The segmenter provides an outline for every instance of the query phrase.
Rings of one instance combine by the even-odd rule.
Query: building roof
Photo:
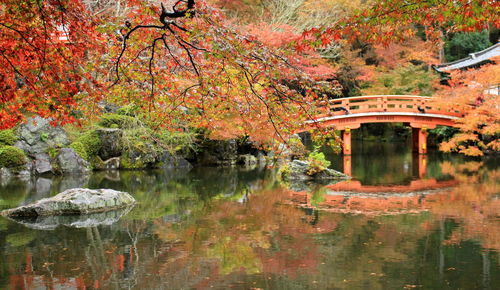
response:
[[[437,71],[442,72],[446,72],[452,70],[465,68],[481,64],[486,62],[490,59],[495,57],[500,56],[500,43],[498,43],[484,50],[478,52],[470,53],[468,57],[458,60],[452,62],[446,63],[441,64],[434,67]]]

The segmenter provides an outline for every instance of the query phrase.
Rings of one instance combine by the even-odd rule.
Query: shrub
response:
[[[199,148],[196,146],[197,138],[197,133],[192,131],[180,132],[163,131],[158,133],[158,139],[160,142],[162,147],[166,148],[170,152],[172,153],[181,151],[185,152],[190,151],[198,151]]]
[[[419,65],[409,64],[404,66],[399,66],[389,71],[384,71],[378,72],[378,76],[376,80],[372,81],[368,87],[362,90],[361,94],[366,95],[376,95],[380,94],[382,95],[386,94],[393,95],[391,94],[399,95],[416,94],[425,96],[429,96],[433,94],[435,90],[435,86],[438,82],[439,79],[437,74],[430,70],[424,65]]]
[[[3,145],[13,145],[17,140],[17,138],[14,132],[14,130],[10,129],[6,129],[8,130],[1,130],[0,133],[0,146]]]
[[[10,168],[23,166],[26,162],[27,159],[25,154],[24,151],[16,147],[12,146],[2,146],[4,147],[0,147],[0,167],[5,167]]]
[[[74,143],[81,143],[86,153],[87,158],[97,155],[102,145],[99,136],[95,130],[91,130],[86,132],[78,138],[76,140]],[[81,154],[82,158],[84,157]],[[81,145],[77,145],[75,146],[79,146]]]
[[[329,167],[332,163],[330,161],[326,160],[325,155],[321,152],[314,151],[309,154],[308,158],[309,164],[309,168],[307,174],[309,175],[313,175],[322,171]]]
[[[134,104],[130,104],[128,105],[127,105],[118,109],[117,112],[118,115],[122,115],[134,117],[136,116],[140,109],[139,107]]]
[[[88,161],[89,161],[89,156],[87,152],[87,150],[85,146],[82,142],[73,142],[69,147],[73,149],[80,157]]]
[[[127,115],[123,115],[117,114],[109,113],[101,116],[101,120],[97,123],[101,126],[107,128],[120,128],[125,129],[134,128],[138,127],[142,125],[141,122],[137,119],[133,117]]]
[[[59,153],[59,149],[57,148],[51,147],[47,149],[47,152],[49,156],[53,159],[55,159]]]

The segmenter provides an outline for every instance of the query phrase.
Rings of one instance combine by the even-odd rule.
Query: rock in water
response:
[[[309,174],[310,166],[310,162],[298,160],[294,160],[282,167],[279,172],[280,177],[285,181],[288,188],[294,191],[313,191],[319,187],[334,184],[343,180],[350,179],[351,177],[335,170],[327,168],[313,174]]]
[[[78,188],[64,191],[53,197],[42,199],[34,203],[1,212],[0,214],[9,217],[33,217],[42,216],[65,215],[77,215],[109,211],[130,206],[136,202],[134,198],[127,193],[108,189],[101,189],[97,190]]]
[[[53,230],[60,226],[75,228],[85,228],[111,225],[117,222],[130,211],[133,207],[127,207],[125,208],[106,212],[94,213],[82,215],[67,215],[49,216],[27,217],[11,217],[12,220],[29,228],[39,230]]]
[[[305,161],[298,160],[294,160],[289,163],[287,168],[284,169],[281,173],[282,177],[286,180],[320,180],[343,179],[350,179],[351,177],[340,172],[336,171],[332,169],[326,168],[323,170],[312,175],[308,174],[310,167],[309,162]]]

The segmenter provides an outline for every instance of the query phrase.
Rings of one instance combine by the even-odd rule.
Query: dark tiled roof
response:
[[[438,72],[444,72],[452,70],[465,68],[483,63],[494,57],[500,56],[500,43],[498,43],[482,51],[477,52],[469,54],[469,56],[465,58],[451,62],[442,64],[434,67]]]

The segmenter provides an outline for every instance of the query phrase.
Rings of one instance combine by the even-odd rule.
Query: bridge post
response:
[[[412,128],[412,142],[413,152],[416,153],[423,154],[427,154],[427,129],[428,128],[425,127],[421,128]]]
[[[350,155],[346,155],[344,156],[343,157],[343,173],[349,176],[352,176],[352,157]]]
[[[350,155],[352,154],[351,141],[351,129],[347,127],[345,130],[342,130],[343,151],[343,154],[346,155]]]
[[[426,176],[427,170],[427,155],[423,154],[414,154],[412,157],[412,174],[414,177],[418,177],[423,180]]]
[[[412,126],[412,152],[414,153],[418,153],[418,147],[419,149],[418,142],[418,132],[419,128],[413,128]]]

